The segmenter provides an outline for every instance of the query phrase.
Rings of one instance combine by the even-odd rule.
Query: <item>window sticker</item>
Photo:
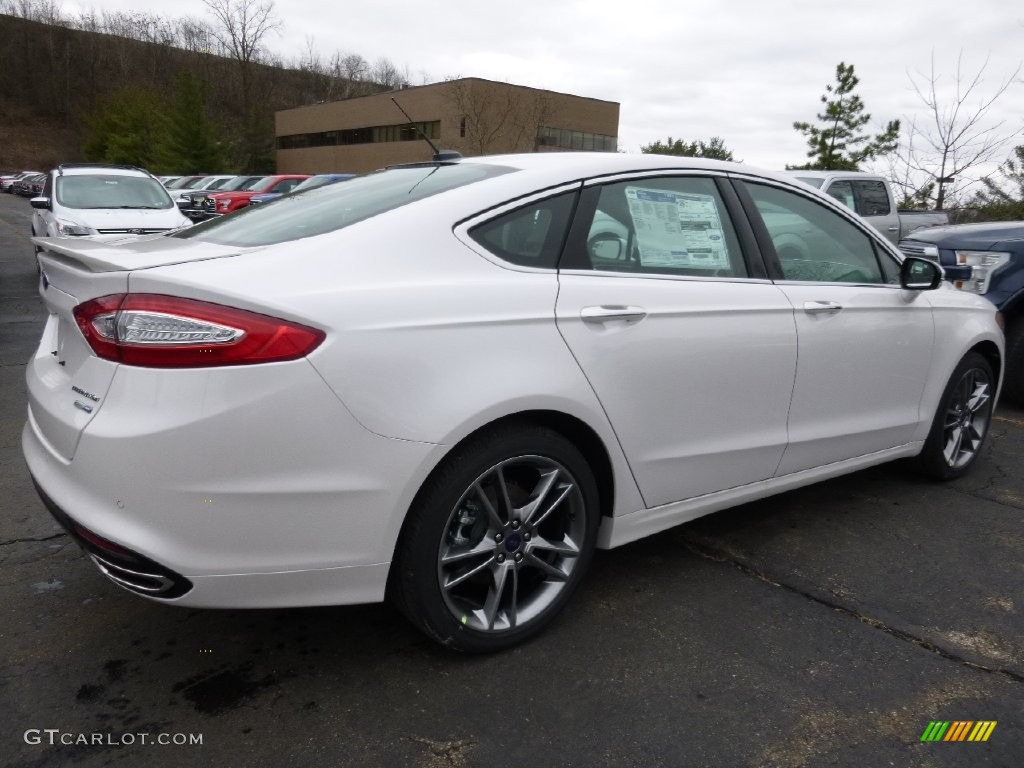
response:
[[[626,186],[625,193],[636,236],[642,266],[707,269],[712,270],[730,267],[722,225],[715,198],[710,194],[686,193]]]

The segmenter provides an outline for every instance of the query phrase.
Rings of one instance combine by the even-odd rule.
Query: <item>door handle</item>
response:
[[[840,311],[843,309],[842,305],[832,301],[806,301],[803,306],[804,311],[809,314],[813,314],[832,313]]]
[[[628,321],[637,321],[643,319],[647,314],[643,308],[630,306],[610,305],[584,307],[579,315],[584,322],[595,323],[600,323],[617,320]]]
[[[899,226],[897,225],[892,225],[887,228],[887,231],[892,232],[898,232],[899,230]]]

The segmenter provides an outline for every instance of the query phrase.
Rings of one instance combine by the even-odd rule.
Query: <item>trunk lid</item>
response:
[[[45,249],[39,256],[41,297],[48,313],[40,344],[28,365],[26,375],[29,393],[29,421],[52,452],[66,462],[72,459],[82,432],[101,409],[118,364],[95,356],[78,327],[74,315],[74,307],[94,298],[128,292],[130,271],[172,264],[235,255],[240,249],[210,244],[193,243],[158,237],[136,239],[117,245],[108,241],[33,238],[34,242]]]

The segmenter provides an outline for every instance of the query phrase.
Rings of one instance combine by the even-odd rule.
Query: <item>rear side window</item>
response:
[[[523,266],[542,268],[555,268],[566,234],[576,193],[570,192],[530,204],[504,214],[469,230],[470,236],[489,251],[506,261]]]
[[[884,183],[879,180],[860,180],[852,182],[856,194],[857,204],[857,213],[863,216],[881,216],[888,215],[891,209],[888,194]]]
[[[863,216],[884,216],[889,214],[891,209],[888,195],[884,182],[877,180],[839,180],[831,183],[827,190],[828,194],[842,203],[848,208]]]
[[[301,195],[281,197],[273,206],[249,206],[236,213],[176,232],[172,236],[240,247],[260,246],[300,239],[335,231],[371,217],[446,191],[514,171],[509,167],[472,163],[449,165],[429,165],[398,167],[354,178],[343,184],[333,184],[307,191]]]

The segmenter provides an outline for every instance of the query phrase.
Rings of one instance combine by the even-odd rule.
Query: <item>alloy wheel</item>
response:
[[[990,378],[986,371],[979,368],[970,368],[964,372],[952,393],[944,416],[943,435],[943,455],[949,467],[957,469],[971,463],[982,444],[990,423],[992,404]]]
[[[448,517],[438,551],[437,575],[445,606],[462,626],[481,632],[498,633],[522,627],[541,615],[555,602],[566,587],[579,561],[587,529],[587,510],[578,482],[562,464],[544,456],[530,455],[506,459],[486,470],[466,489]]]

